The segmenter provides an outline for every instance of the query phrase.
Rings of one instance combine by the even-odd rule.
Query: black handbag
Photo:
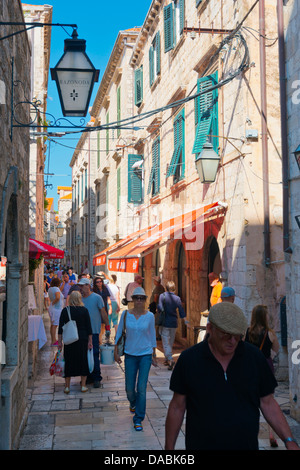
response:
[[[160,312],[159,310],[158,321],[158,326],[164,326],[165,322],[165,314],[166,316],[164,306],[165,294],[163,294],[164,298],[163,296],[163,308]]]

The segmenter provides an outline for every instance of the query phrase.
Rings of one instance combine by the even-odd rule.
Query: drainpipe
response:
[[[267,109],[266,86],[266,63],[265,40],[265,0],[259,0],[259,26],[260,38],[259,42],[260,50],[260,66],[261,88],[261,115],[262,137],[262,153],[263,175],[263,193],[264,215],[264,262],[266,267],[269,267],[270,263],[270,228],[269,205],[269,181],[268,158],[268,145],[267,122]]]
[[[287,124],[287,103],[286,80],[285,55],[284,25],[283,6],[283,0],[277,0],[277,10],[278,32],[279,63],[280,102],[281,116],[281,129],[282,163],[283,200],[283,250],[287,253],[292,253],[292,249],[289,242],[289,189],[288,176],[289,172],[288,149],[288,144],[287,137],[288,133]]]

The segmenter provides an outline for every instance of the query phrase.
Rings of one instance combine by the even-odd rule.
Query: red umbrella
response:
[[[32,259],[39,259],[42,254],[45,258],[56,259],[63,259],[64,257],[64,251],[59,249],[40,241],[29,238],[29,257]]]

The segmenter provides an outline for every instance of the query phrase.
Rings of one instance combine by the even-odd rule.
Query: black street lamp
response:
[[[78,39],[77,29],[73,29],[72,39],[65,39],[64,53],[58,62],[55,68],[51,68],[51,77],[56,83],[62,110],[64,116],[77,117],[85,117],[87,113],[90,100],[93,89],[94,83],[98,81],[99,77],[99,70],[95,68],[87,55],[85,51],[87,42],[83,39]]]

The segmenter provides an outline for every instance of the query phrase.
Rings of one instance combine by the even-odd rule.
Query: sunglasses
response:
[[[133,299],[134,300],[145,301],[146,299],[146,297],[142,296],[136,296],[132,297]]]

